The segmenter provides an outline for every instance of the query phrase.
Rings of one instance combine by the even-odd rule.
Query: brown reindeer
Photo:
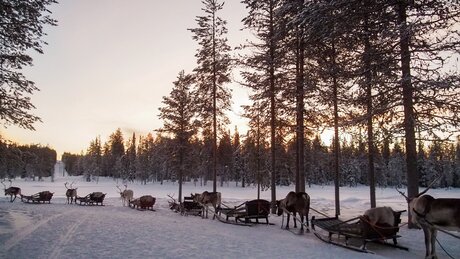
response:
[[[438,177],[423,191],[414,197],[408,197],[402,192],[398,190],[399,193],[404,196],[409,205],[409,210],[410,208],[412,222],[414,223],[423,229],[426,249],[426,258],[437,258],[436,251],[435,252],[437,231],[451,230],[460,231],[460,199],[450,198],[434,198],[429,195],[424,195],[440,177]]]
[[[205,215],[205,211],[206,213],[206,218],[208,218],[208,215],[209,205],[212,205],[214,209],[214,213],[213,220],[216,216],[216,214],[220,208],[221,202],[221,193],[219,192],[211,192],[205,191],[201,194],[196,193],[194,194],[190,194],[193,199],[193,201],[198,203],[202,205],[203,206],[202,211],[202,216],[204,219]]]
[[[129,205],[127,206],[134,208],[152,210],[152,211],[154,210],[153,207],[156,201],[156,198],[150,195],[145,195],[138,198],[137,198],[133,200],[128,203]]]
[[[73,188],[73,181],[70,185],[70,187],[71,188],[67,187],[68,182],[65,183],[66,190],[67,204],[71,203],[69,204],[75,203],[76,205],[77,189],[79,188]]]
[[[302,232],[304,229],[304,217],[306,217],[307,231],[309,231],[308,226],[309,228],[308,217],[310,206],[310,198],[308,194],[304,192],[297,192],[290,191],[284,199],[276,201],[277,208],[278,210],[276,215],[281,216],[286,209],[287,213],[287,218],[286,229],[290,229],[289,228],[290,212],[294,214],[294,228],[297,228],[296,221],[296,213],[299,213],[301,220],[301,227],[300,231]]]
[[[17,195],[21,195],[21,189],[18,187],[12,187],[12,182],[13,181],[9,180],[10,184],[10,187],[6,188],[6,184],[5,186],[3,179],[1,182],[4,187],[5,195],[5,196],[10,195],[10,202],[14,202],[15,198],[16,200]],[[14,195],[14,200],[13,198]]]
[[[127,189],[127,185],[125,183],[125,190],[122,191],[120,187],[117,185],[116,187],[118,188],[122,202],[123,206],[129,206],[130,202],[133,198],[133,191],[129,189]]]

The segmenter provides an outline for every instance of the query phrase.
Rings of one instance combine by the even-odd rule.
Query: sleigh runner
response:
[[[401,210],[398,214],[397,220],[394,226],[388,225],[372,224],[367,216],[364,215],[344,221],[340,220],[337,216],[318,219],[316,219],[314,215],[311,220],[312,228],[316,237],[325,242],[359,252],[374,253],[367,249],[367,244],[371,242],[380,244],[405,250],[409,248],[397,244],[397,239],[402,236],[398,235],[399,230],[400,216]],[[316,227],[321,228],[329,234],[326,236],[317,231]],[[392,243],[387,241],[392,239]],[[335,234],[337,238],[333,238]]]

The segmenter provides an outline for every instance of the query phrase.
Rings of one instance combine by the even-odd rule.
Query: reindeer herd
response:
[[[402,191],[396,190],[407,200],[409,211],[409,217],[414,224],[423,230],[426,249],[426,258],[437,258],[436,251],[435,252],[437,232],[441,231],[458,238],[458,236],[451,234],[445,231],[460,231],[460,199],[450,198],[435,198],[427,194],[425,194],[439,178],[437,178],[423,191],[414,197],[407,197]],[[301,232],[303,232],[305,224],[309,233],[308,217],[310,208],[310,196],[304,192],[289,192],[284,199],[276,201],[277,216],[287,214],[287,220],[285,228],[289,229],[290,216],[294,216],[294,228],[297,228],[297,214],[300,216]],[[117,185],[122,205],[141,210],[152,210],[157,198],[150,195],[145,195],[138,198],[134,198],[134,192],[125,185],[124,191]],[[377,207],[365,211],[364,215],[366,216],[371,224],[386,224],[392,226],[399,224],[398,220],[401,212],[395,212],[389,207]],[[103,201],[106,194],[101,192],[94,192],[82,197],[77,195],[77,188],[74,188],[72,182],[69,187],[67,181],[64,185],[66,189],[67,204],[80,202],[80,205],[103,205]],[[193,201],[202,205],[202,217],[208,217],[208,210],[211,205],[214,210],[214,218],[221,207],[221,192],[206,192],[191,194]],[[5,196],[10,196],[10,202],[14,202],[18,195],[23,201],[34,197],[21,194],[21,188],[12,186],[11,180],[9,180],[10,186],[7,188],[3,180],[1,183],[4,187]],[[49,201],[54,193],[45,191],[35,195],[40,197],[46,193]]]

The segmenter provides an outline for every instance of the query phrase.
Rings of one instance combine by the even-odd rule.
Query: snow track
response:
[[[45,218],[37,222],[22,229],[16,233],[9,239],[5,242],[4,246],[6,251],[10,250],[10,249],[18,244],[23,240],[28,237],[35,231],[39,228],[51,221],[59,217],[64,216],[68,214],[70,214],[70,212],[65,212],[67,213],[64,213]]]
[[[89,216],[90,215],[84,215],[76,220],[69,228],[65,233],[58,238],[58,242],[55,243],[52,251],[49,257],[50,259],[59,258],[60,258],[61,251],[69,244],[75,234],[77,229],[86,221]]]

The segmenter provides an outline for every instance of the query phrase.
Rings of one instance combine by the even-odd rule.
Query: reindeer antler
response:
[[[409,199],[405,194],[405,193],[401,191],[396,187],[395,189],[408,201],[409,201]]]
[[[4,180],[2,180],[1,183],[4,187],[4,189],[7,189],[5,183],[4,185]]]
[[[121,188],[117,185],[116,184],[116,188],[121,192],[122,192]]]
[[[441,175],[440,175],[432,181],[425,190],[418,194],[416,197],[419,197],[427,192],[434,184],[435,183],[443,176]]]
[[[175,203],[176,201],[177,200],[173,197],[174,195],[173,193],[172,197],[169,193],[167,196],[173,200]]]
[[[427,188],[415,196],[414,198],[417,198],[426,193],[434,184],[435,183],[443,176],[441,175],[440,175],[430,183]],[[405,193],[401,191],[396,187],[395,189],[409,202],[410,201],[409,197],[405,195]]]

